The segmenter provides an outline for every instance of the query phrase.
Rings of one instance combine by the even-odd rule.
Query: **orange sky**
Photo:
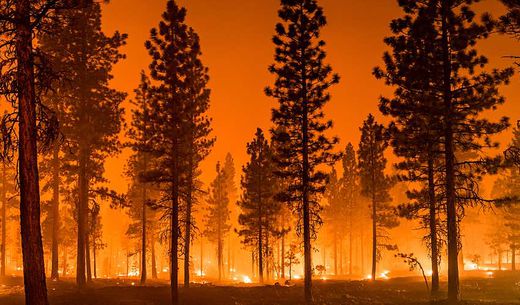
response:
[[[246,161],[245,146],[251,139],[257,127],[270,128],[270,109],[275,103],[264,95],[263,89],[273,81],[266,68],[272,61],[274,48],[271,39],[277,19],[278,0],[179,0],[179,4],[188,8],[187,23],[195,28],[201,38],[204,62],[210,69],[212,95],[210,114],[214,120],[214,134],[217,138],[217,143],[212,153],[203,165],[203,180],[207,183],[214,177],[214,165],[217,160],[222,160],[228,151],[236,158],[237,174],[242,163]],[[328,61],[342,78],[341,83],[332,89],[332,101],[326,108],[327,115],[335,121],[334,131],[341,139],[341,148],[349,141],[357,143],[359,136],[358,128],[369,112],[377,113],[378,96],[392,92],[372,76],[372,68],[381,64],[381,57],[385,47],[382,40],[389,32],[388,25],[391,19],[402,14],[395,0],[321,0],[320,4],[324,7],[329,24],[323,31],[323,37],[328,45]],[[131,92],[138,84],[140,70],[148,67],[149,57],[143,45],[148,36],[150,28],[157,25],[161,14],[165,8],[166,0],[113,0],[104,9],[104,30],[108,33],[118,30],[129,34],[128,45],[124,50],[128,57],[115,68],[113,86],[124,91]],[[505,66],[512,63],[500,56],[514,54],[518,47],[517,42],[504,37],[495,37],[480,44],[479,49],[490,58],[491,66]],[[516,100],[520,91],[519,80],[516,76],[512,85],[503,90],[508,100],[497,114],[510,116],[514,121],[520,118],[520,108]],[[116,190],[126,191],[126,185],[121,178],[126,153],[108,161],[107,175]],[[479,6],[497,15],[503,10],[497,0],[488,0]],[[507,141],[509,136],[500,137]]]

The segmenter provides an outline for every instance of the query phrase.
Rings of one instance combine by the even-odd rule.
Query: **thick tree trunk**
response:
[[[35,305],[48,305],[41,232],[40,217],[40,202],[37,148],[36,102],[35,89],[33,47],[32,41],[33,37],[31,19],[31,0],[17,0],[16,5],[15,43],[17,66],[16,75],[17,79],[19,127],[18,137],[19,141],[19,170],[21,243],[22,247],[25,300],[26,304]]]
[[[59,270],[59,251],[58,247],[59,241],[60,220],[59,209],[60,178],[60,170],[59,151],[60,149],[58,143],[55,143],[53,149],[53,171],[52,182],[53,186],[52,211],[52,232],[51,267],[51,279],[56,281],[59,277],[58,268]]]
[[[431,154],[431,148],[428,159],[428,180],[429,220],[431,252],[430,254],[431,258],[432,276],[432,280],[431,291],[432,295],[436,295],[439,291],[439,266],[438,259],[439,255],[438,251],[437,230],[437,208],[435,195],[434,168],[433,157]]]
[[[5,277],[6,273],[6,245],[7,239],[6,241],[7,223],[7,202],[8,204],[7,195],[7,189],[6,185],[7,181],[6,172],[7,170],[6,165],[4,160],[2,163],[2,186],[1,193],[2,199],[1,222],[1,234],[2,242],[0,245],[0,277]]]
[[[448,263],[448,300],[451,302],[457,302],[460,298],[458,260],[458,241],[457,214],[455,192],[455,163],[454,148],[453,129],[451,120],[452,114],[452,106],[451,73],[452,75],[450,48],[449,43],[448,15],[451,9],[451,0],[442,0],[442,35],[443,57],[443,64],[445,121],[445,156],[446,186],[447,231]]]

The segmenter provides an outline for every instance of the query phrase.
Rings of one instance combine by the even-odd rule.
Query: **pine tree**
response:
[[[341,178],[338,178],[338,174],[333,167],[328,178],[327,187],[324,196],[327,199],[328,205],[324,207],[323,216],[325,227],[328,228],[332,237],[334,262],[334,274],[339,276],[338,267],[338,244],[340,248],[340,253],[343,242],[346,231],[346,216],[347,212],[345,196],[343,187],[341,184]]]
[[[355,227],[363,225],[361,222],[363,218],[360,196],[361,196],[361,191],[359,178],[359,168],[357,162],[356,153],[352,144],[348,143],[342,158],[343,175],[341,181],[345,203],[347,211],[345,216],[347,220],[347,226],[349,237],[349,275],[353,275],[353,244]]]
[[[387,176],[384,171],[387,163],[384,153],[388,146],[388,142],[384,137],[384,127],[376,122],[374,117],[370,114],[360,129],[362,133],[358,151],[361,188],[362,194],[368,198],[371,202],[372,232],[372,265],[371,278],[374,282],[376,278],[377,263],[380,259],[383,248],[390,248],[392,247],[382,242],[387,238],[386,229],[396,227],[399,223],[392,208],[389,204],[392,200],[389,192],[394,183],[393,179]]]
[[[182,127],[182,132],[185,136],[183,140],[186,152],[186,159],[185,157],[187,171],[185,184],[184,199],[185,203],[184,212],[184,220],[185,224],[184,235],[184,287],[189,287],[190,279],[190,253],[192,238],[193,240],[192,231],[196,226],[193,215],[194,205],[198,203],[203,194],[199,177],[201,173],[200,168],[200,164],[209,154],[215,142],[215,138],[209,137],[212,131],[211,124],[212,120],[207,114],[210,104],[210,91],[207,86],[209,79],[208,70],[203,64],[200,58],[202,54],[198,35],[190,28],[188,35],[188,41],[190,48],[185,65],[187,72],[185,82],[186,89],[185,103],[183,114],[186,118]]]
[[[224,264],[223,260],[224,240],[230,229],[229,218],[230,218],[229,203],[229,196],[227,192],[226,176],[218,161],[216,168],[216,176],[211,185],[207,202],[207,213],[205,216],[205,229],[204,234],[208,239],[211,242],[217,245],[217,254],[219,281],[222,280]]]
[[[108,83],[112,78],[111,72],[113,65],[125,57],[117,50],[125,44],[126,35],[117,32],[110,38],[101,31],[101,4],[88,1],[74,9],[60,11],[60,18],[51,26],[54,30],[46,32],[41,38],[42,48],[48,56],[52,66],[67,69],[62,71],[67,80],[60,88],[61,93],[59,97],[63,99],[65,112],[60,114],[62,131],[68,142],[68,148],[64,157],[69,174],[77,176],[78,190],[78,201],[77,216],[78,228],[76,281],[79,287],[83,287],[87,281],[86,272],[91,263],[87,261],[89,198],[94,191],[94,185],[105,182],[102,176],[104,171],[103,164],[105,159],[119,150],[120,146],[118,135],[121,128],[123,111],[120,106],[126,95],[110,88]]]
[[[274,176],[274,170],[273,157],[271,147],[262,130],[258,128],[254,140],[247,145],[247,152],[250,157],[250,161],[243,167],[243,174],[241,182],[243,192],[241,200],[237,201],[242,213],[239,216],[239,223],[242,228],[237,232],[241,237],[244,244],[256,250],[258,262],[258,273],[261,284],[264,280],[264,265],[265,267],[271,250],[269,244],[270,236],[273,240],[279,233],[276,226],[276,222],[281,209],[279,202],[274,199],[277,178]]]
[[[312,251],[311,240],[315,235],[315,230],[321,222],[319,214],[321,209],[317,198],[324,190],[326,174],[317,168],[322,164],[333,164],[339,157],[330,151],[339,140],[335,138],[330,139],[325,136],[324,132],[332,127],[332,122],[324,119],[323,107],[330,99],[328,89],[339,81],[339,77],[332,73],[332,68],[324,62],[326,55],[324,50],[325,42],[320,39],[320,29],[327,24],[321,7],[316,0],[282,0],[278,15],[282,21],[276,25],[276,34],[273,39],[276,48],[275,55],[275,63],[268,70],[277,77],[274,86],[266,89],[266,94],[278,100],[279,107],[273,110],[272,119],[276,127],[273,131],[273,140],[284,144],[276,145],[282,150],[276,153],[280,162],[280,176],[291,181],[289,186],[281,196],[285,202],[292,202],[300,217],[298,231],[304,237],[305,299],[308,304],[313,303],[312,290]]]
[[[444,0],[428,2],[406,1],[399,2],[405,11],[413,16],[420,16],[420,22],[411,27],[413,36],[408,45],[402,46],[412,55],[402,57],[409,62],[399,64],[399,68],[407,65],[413,69],[417,68],[416,80],[412,81],[412,73],[404,80],[410,93],[409,97],[414,98],[417,89],[421,87],[420,98],[415,101],[424,109],[430,109],[434,118],[430,122],[437,120],[437,124],[426,126],[439,133],[442,153],[439,164],[441,164],[440,180],[443,185],[439,198],[444,202],[447,225],[448,270],[448,297],[451,302],[459,299],[458,261],[459,244],[459,224],[462,219],[465,206],[489,204],[490,200],[485,199],[479,194],[478,183],[484,174],[496,172],[498,160],[489,158],[482,154],[486,148],[492,148],[498,145],[490,139],[492,135],[499,133],[509,125],[507,118],[502,118],[497,123],[481,118],[481,113],[487,110],[493,110],[505,101],[498,91],[499,86],[509,82],[513,69],[496,69],[490,72],[486,72],[487,59],[474,49],[478,41],[487,37],[493,28],[493,23],[478,24],[475,20],[476,15],[472,7],[476,1],[459,1]],[[407,17],[394,24],[396,30],[400,27],[407,32],[406,25],[402,28],[403,23],[410,23],[412,19]]]
[[[135,99],[133,102],[136,108],[132,112],[132,116],[131,127],[128,132],[128,136],[131,140],[128,144],[133,150],[134,154],[129,161],[127,173],[132,179],[132,185],[129,190],[130,206],[130,215],[139,222],[130,225],[134,232],[137,227],[141,229],[140,240],[141,238],[141,245],[140,249],[141,255],[140,284],[144,285],[147,279],[147,240],[149,224],[147,223],[155,217],[148,216],[149,210],[147,207],[150,203],[150,192],[151,186],[144,178],[150,169],[151,157],[149,141],[152,127],[149,118],[150,118],[151,104],[153,97],[151,90],[150,81],[144,72],[141,72],[141,81],[139,87],[134,91],[135,95]]]
[[[38,166],[38,140],[42,148],[46,147],[56,139],[56,129],[57,123],[54,116],[50,115],[39,98],[42,91],[48,88],[48,75],[45,71],[46,65],[36,65],[37,60],[41,63],[45,62],[45,58],[39,53],[34,41],[35,33],[40,30],[57,8],[64,4],[60,1],[37,1],[22,0],[18,1],[2,1],[0,7],[0,52],[2,56],[0,64],[2,68],[0,72],[0,93],[12,106],[12,112],[2,118],[3,160],[13,156],[14,147],[18,148],[18,172],[20,188],[20,215],[21,237],[24,277],[25,298],[26,304],[43,305],[48,304],[41,233],[40,214],[40,198]]]
[[[520,39],[520,4],[518,0],[500,0],[506,6],[508,10],[506,14],[500,17],[498,23],[498,28],[501,33],[508,35],[512,37],[517,40]]]
[[[410,8],[415,4],[401,1],[401,5],[406,13],[404,17],[394,19],[390,24],[393,36],[385,38],[385,43],[392,48],[392,52],[386,52],[383,57],[386,69],[376,68],[374,73],[376,77],[385,79],[387,85],[396,86],[393,99],[381,98],[380,109],[383,114],[391,116],[394,120],[390,124],[389,130],[395,154],[406,159],[395,166],[401,173],[398,177],[404,181],[420,182],[422,188],[408,193],[412,204],[404,204],[400,206],[400,213],[403,217],[420,219],[422,228],[426,229],[428,233],[424,239],[429,247],[432,267],[432,294],[437,294],[439,287],[439,275],[438,271],[442,240],[438,240],[441,230],[438,215],[440,211],[440,205],[437,186],[439,182],[438,168],[442,168],[441,142],[442,134],[442,127],[439,123],[442,114],[437,110],[442,109],[442,101],[429,90],[432,83],[439,84],[439,78],[435,78],[436,67],[431,58],[431,49],[434,48],[435,32],[431,27],[433,15],[427,10],[422,11]]]
[[[185,270],[189,270],[189,250],[193,220],[191,213],[192,206],[200,192],[200,184],[197,179],[199,174],[198,165],[208,154],[214,140],[209,138],[211,120],[204,114],[209,106],[209,91],[206,86],[208,80],[207,70],[200,61],[200,49],[198,37],[194,31],[185,24],[186,10],[178,6],[175,1],[170,0],[158,28],[151,31],[151,38],[145,45],[152,59],[150,73],[153,80],[152,92],[153,96],[151,123],[152,121],[151,140],[152,150],[157,159],[153,176],[148,178],[165,186],[165,200],[170,202],[169,207],[163,207],[169,215],[170,223],[171,266],[170,271],[172,304],[178,304],[178,257],[182,231],[180,215],[184,211],[185,219],[185,238],[184,242]],[[189,283],[189,271],[184,280]]]

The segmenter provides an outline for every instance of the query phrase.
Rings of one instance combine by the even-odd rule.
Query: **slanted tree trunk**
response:
[[[53,189],[52,206],[52,229],[51,264],[51,279],[56,281],[59,277],[58,268],[59,270],[59,251],[58,247],[59,241],[60,217],[59,212],[59,204],[60,182],[60,170],[59,151],[60,149],[58,143],[55,143],[53,149],[53,168],[52,185]]]
[[[455,162],[454,149],[453,128],[451,120],[452,114],[452,100],[451,77],[452,71],[449,39],[448,16],[451,9],[451,0],[442,0],[442,32],[443,62],[444,100],[445,114],[444,118],[445,148],[445,175],[447,222],[447,228],[448,268],[448,300],[451,302],[456,302],[460,299],[458,260],[458,238],[457,217],[455,191]]]
[[[434,167],[433,158],[430,148],[428,159],[428,180],[429,220],[431,256],[432,277],[431,282],[432,280],[431,291],[432,295],[436,295],[439,291],[439,266],[438,259],[439,255],[438,251],[437,228],[437,208],[435,194]]]
[[[16,0],[15,33],[15,45],[17,66],[16,77],[18,100],[19,132],[18,132],[20,200],[20,217],[25,299],[26,304],[35,305],[48,305],[46,282],[40,220],[40,203],[37,149],[36,103],[33,48],[32,40],[33,36],[31,20],[31,5],[32,1],[28,0]]]
[[[6,241],[7,215],[7,202],[8,204],[7,195],[7,189],[6,184],[7,180],[6,175],[6,165],[4,160],[2,163],[2,186],[1,193],[2,199],[1,222],[1,234],[2,242],[0,245],[0,277],[5,277],[6,273],[6,245],[7,239]]]

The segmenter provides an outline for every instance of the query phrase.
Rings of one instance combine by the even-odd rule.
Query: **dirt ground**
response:
[[[387,304],[391,305],[404,304],[431,304],[423,282],[418,278],[398,278],[374,283],[363,281],[316,280],[314,294],[317,305],[368,305]],[[48,283],[51,305],[164,305],[169,304],[169,288],[165,282],[152,282],[145,286],[138,286],[135,279],[98,280],[91,284],[89,288],[79,293],[75,288],[72,280]],[[201,285],[196,283],[189,289],[180,289],[182,305],[291,305],[302,304],[303,290],[301,283],[297,282],[295,286],[287,287],[275,285],[263,286],[220,286],[209,284]],[[503,273],[495,275],[491,278],[473,277],[466,277],[461,281],[462,293],[465,304],[520,304],[520,274]],[[23,305],[23,288],[21,278],[9,278],[0,284],[0,305]],[[441,300],[432,303],[444,304]],[[445,291],[445,285],[441,288]]]

